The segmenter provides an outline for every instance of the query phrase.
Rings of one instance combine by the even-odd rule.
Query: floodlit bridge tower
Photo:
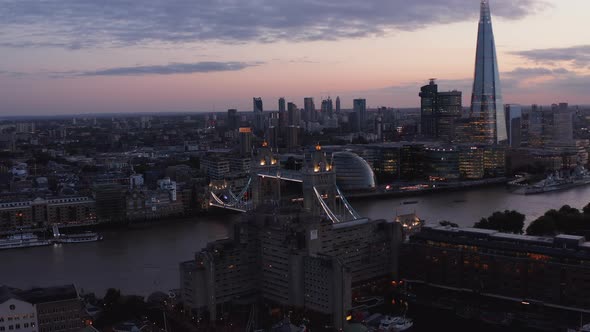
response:
[[[253,207],[255,208],[263,204],[277,205],[280,200],[280,164],[277,157],[274,154],[269,146],[268,142],[264,141],[261,147],[257,149],[253,155],[253,163],[251,168],[252,180],[252,189]]]
[[[306,154],[304,166],[302,170],[303,186],[303,207],[314,215],[322,215],[328,217],[333,223],[337,223],[358,220],[366,220],[366,218],[361,218],[355,210],[354,210],[336,184],[336,174],[333,168],[332,160],[322,151],[322,147],[318,144],[310,154]]]

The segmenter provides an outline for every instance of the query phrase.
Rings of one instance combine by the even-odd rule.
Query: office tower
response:
[[[287,127],[286,130],[286,140],[285,138],[287,148],[290,150],[295,150],[301,146],[302,135],[302,131],[300,127],[291,125],[292,126]]]
[[[528,134],[527,139],[529,147],[542,147],[547,139],[544,135],[547,131],[543,129],[549,120],[544,118],[544,113],[541,107],[535,104],[531,105],[531,110],[529,114],[528,125]]]
[[[354,99],[353,104],[354,113],[357,115],[356,118],[356,123],[353,127],[356,132],[359,132],[365,129],[366,129],[367,114],[366,113],[366,99]]]
[[[286,111],[282,112],[279,112],[279,124],[278,126],[280,131],[281,131],[289,125],[289,119],[288,112]]]
[[[263,102],[261,98],[260,97],[257,97],[253,98],[253,112],[256,113],[263,112]]]
[[[239,132],[240,154],[242,155],[248,155],[251,153],[252,149],[252,131],[250,127],[241,127],[243,128],[239,128]]]
[[[381,141],[383,140],[383,118],[381,114],[379,114],[375,119],[374,123],[375,127],[374,128],[374,132],[377,136],[378,140]]]
[[[455,91],[442,92],[438,92],[437,97],[436,127],[437,135],[437,139],[447,141],[451,141],[455,139],[456,123],[461,117],[462,109],[462,92],[454,90]]]
[[[275,126],[271,126],[267,129],[266,134],[266,140],[269,145],[272,149],[277,149],[279,144],[279,138],[281,137],[281,133],[283,129],[280,127]]]
[[[307,97],[305,98],[304,99],[304,110],[306,119],[310,122],[314,122],[318,121],[317,113],[315,107],[314,101],[312,97]]]
[[[506,125],[508,137],[508,143],[511,148],[517,148],[521,146],[522,138],[521,130],[522,124],[522,108],[520,105],[512,104],[506,104],[505,107],[505,111]]]
[[[254,125],[256,131],[264,131],[265,127],[265,124],[263,112],[263,103],[262,99],[259,97],[257,98],[253,98]]]
[[[425,146],[422,144],[406,144],[401,147],[400,152],[400,179],[405,180],[410,180],[423,179],[424,173],[424,154]]]
[[[286,110],[286,102],[284,97],[280,97],[278,103],[279,108],[279,112],[285,112]]]
[[[573,135],[573,113],[569,108],[567,103],[552,104],[551,110],[545,110],[537,105],[533,105],[529,117],[529,130],[528,141],[530,146],[535,147],[544,147],[554,145],[565,146],[574,144]]]
[[[301,116],[300,111],[297,106],[297,105],[291,102],[289,103],[288,104],[288,125],[291,126],[300,126],[301,120]]]
[[[435,117],[437,106],[436,107],[438,87],[436,83],[435,85],[434,79],[431,79],[429,84],[422,87],[420,91],[419,95],[421,99],[421,121],[420,132],[422,136],[429,138],[436,138],[436,132]]]
[[[227,112],[227,128],[231,130],[235,130],[238,129],[239,125],[239,120],[236,109],[229,109]]]
[[[340,98],[341,97],[337,96],[335,104],[336,109],[336,113],[340,113],[341,111],[341,103]]]
[[[280,112],[268,112],[267,125],[264,129],[268,129],[269,126],[275,126],[275,127],[279,126],[280,120]]]
[[[478,33],[475,69],[470,115],[472,124],[474,128],[474,135],[473,140],[479,143],[490,144],[498,144],[507,140],[506,123],[504,117],[501,89],[494,37],[492,26],[490,9],[488,0],[482,0]]]
[[[459,160],[460,153],[458,148],[451,146],[433,146],[425,148],[424,153],[425,173],[425,177],[432,181],[439,181],[458,180],[460,177],[460,167]]]
[[[322,100],[321,109],[322,118],[329,117],[331,118],[333,114],[333,103],[331,98],[330,97],[326,98],[328,99]]]
[[[574,140],[573,137],[573,112],[569,109],[569,105],[566,103],[560,103],[558,104],[553,104],[552,107],[553,122],[552,139],[553,143],[572,144]]]

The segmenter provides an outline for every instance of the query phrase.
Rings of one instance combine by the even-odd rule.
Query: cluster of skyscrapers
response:
[[[378,173],[395,175],[395,179],[410,180],[426,178],[430,181],[467,180],[506,176],[506,145],[514,148],[527,147],[566,146],[573,144],[572,114],[566,104],[554,105],[549,112],[535,106],[527,113],[518,105],[503,103],[489,3],[483,0],[481,4],[471,106],[464,112],[461,91],[440,92],[434,79],[420,89],[421,109],[419,128],[421,137],[442,142],[438,145],[411,144],[385,145],[367,145],[356,151],[365,161],[348,151],[335,153],[330,161],[319,145],[312,151],[304,151],[301,175],[295,176],[280,171],[277,160],[270,150],[278,140],[286,140],[289,146],[297,146],[302,128],[316,122],[330,128],[341,111],[340,97],[334,104],[331,98],[324,99],[318,112],[313,98],[305,98],[303,110],[280,97],[277,111],[264,116],[262,99],[253,98],[254,131],[267,139],[262,148],[252,151],[253,207],[237,226],[231,239],[214,242],[180,266],[182,293],[186,310],[200,313],[207,311],[215,318],[231,302],[255,303],[261,299],[277,306],[300,307],[328,316],[337,329],[342,328],[346,317],[355,306],[354,294],[366,294],[366,286],[397,282],[398,250],[402,240],[401,226],[393,221],[371,220],[359,216],[349,204],[337,185],[334,163],[344,165],[343,179],[359,177],[353,187],[375,187],[371,167]],[[513,292],[524,299],[539,295],[549,303],[579,310],[586,302],[543,293],[539,284],[531,279],[527,284],[539,288],[525,291],[520,281],[498,282],[500,274],[528,259],[521,268],[542,269],[546,267],[559,272],[550,262],[564,263],[553,256],[561,248],[574,248],[584,255],[583,261],[587,260],[587,245],[582,238],[559,237],[549,240],[517,235],[505,235],[493,231],[461,230],[445,227],[430,227],[402,247],[404,275],[422,285],[433,283],[449,289],[483,289],[495,296],[510,296]],[[346,114],[352,131],[363,132],[368,126],[366,99],[354,99],[353,112]],[[237,130],[236,110],[229,110],[228,125]],[[244,142],[251,147],[251,131],[239,130]],[[563,270],[561,278],[551,277],[546,280],[565,282]],[[503,258],[488,258],[491,251]],[[513,276],[518,279],[524,273],[518,270]],[[382,125],[380,117],[375,117],[375,124]]]
[[[421,132],[424,137],[449,141],[453,141],[456,137],[457,131],[462,129],[463,136],[468,136],[471,142],[482,144],[498,144],[505,143],[508,138],[500,82],[495,43],[492,26],[490,10],[488,1],[482,1],[481,4],[475,64],[475,71],[470,108],[468,114],[463,114],[462,101],[462,95],[460,91],[439,92],[437,84],[432,79],[429,85],[422,87],[420,92],[421,102]]]

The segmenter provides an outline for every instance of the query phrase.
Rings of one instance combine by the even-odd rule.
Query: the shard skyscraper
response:
[[[507,140],[507,135],[506,126],[497,60],[495,44],[490,13],[489,0],[482,0],[480,18],[478,32],[474,79],[470,114],[472,123],[473,135],[473,140],[478,143],[493,144],[498,144]]]

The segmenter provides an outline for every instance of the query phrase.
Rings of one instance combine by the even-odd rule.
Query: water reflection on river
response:
[[[73,283],[83,290],[102,294],[108,287],[120,288],[124,293],[147,295],[156,290],[165,291],[179,287],[178,263],[189,259],[210,241],[229,236],[229,222],[240,215],[205,217],[191,222],[164,224],[149,228],[104,232],[105,240],[101,242],[0,251],[0,284],[23,288]],[[441,193],[401,199],[369,199],[351,202],[360,214],[372,218],[392,219],[397,214],[415,212],[428,222],[447,220],[455,222],[462,226],[471,226],[483,216],[488,216],[496,210],[515,209],[527,215],[527,223],[533,220],[551,208],[558,208],[565,204],[580,208],[590,202],[590,186],[540,195],[526,196],[510,194],[502,187],[482,188],[461,192]]]
[[[394,199],[375,199],[360,201],[352,203],[360,214],[372,218],[393,218],[397,214],[402,214],[415,212],[428,223],[433,223],[443,220],[453,221],[463,227],[471,227],[474,223],[498,210],[516,210],[526,215],[526,221],[527,225],[550,209],[557,209],[566,204],[576,208],[581,208],[590,202],[590,186],[576,188],[566,191],[548,193],[537,195],[520,195],[508,193],[504,186],[494,186],[496,187],[480,188],[467,191],[447,192],[415,197]]]

